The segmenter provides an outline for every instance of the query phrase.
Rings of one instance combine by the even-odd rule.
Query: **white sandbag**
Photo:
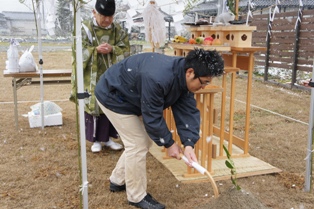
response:
[[[29,48],[31,49],[26,50],[22,55],[19,61],[20,72],[32,72],[37,70],[37,66],[33,57],[32,53],[31,53],[34,47],[34,45],[33,45]]]
[[[10,72],[19,72],[19,59],[18,48],[19,44],[17,40],[13,39],[11,39],[10,46],[7,52],[7,57],[8,61],[6,67],[9,71]]]
[[[59,113],[63,110],[58,105],[53,102],[49,101],[44,101],[44,115],[50,115]],[[38,104],[33,105],[30,107],[34,115],[41,115],[41,103],[36,103]]]

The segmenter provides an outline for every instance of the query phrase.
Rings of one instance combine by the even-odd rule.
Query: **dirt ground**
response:
[[[149,153],[147,163],[148,185],[148,192],[170,209],[257,209],[261,208],[288,209],[306,209],[314,208],[314,191],[304,193],[305,161],[307,145],[310,97],[309,92],[294,91],[267,84],[254,79],[252,86],[250,133],[249,153],[254,156],[282,170],[281,173],[253,176],[237,179],[242,190],[238,191],[234,189],[230,180],[216,181],[220,194],[217,199],[213,198],[213,191],[209,182],[182,184],[157,160]],[[41,209],[75,209],[80,208],[80,173],[76,117],[76,110],[74,104],[68,101],[71,86],[67,84],[61,85],[48,85],[44,87],[44,100],[53,101],[63,109],[63,125],[59,126],[40,128],[29,128],[28,118],[22,116],[30,111],[30,106],[40,101],[40,86],[27,86],[18,90],[18,96],[19,126],[17,130],[14,124],[14,109],[11,79],[0,76],[0,116],[1,120],[0,133],[0,209],[26,208]],[[125,193],[110,193],[108,178],[121,153],[107,149],[97,154],[91,153],[90,148],[91,144],[87,142],[88,192],[89,209],[131,209],[127,202]],[[238,76],[236,80],[235,127],[235,135],[244,135],[244,126],[243,122],[245,117],[246,84],[247,80],[245,76]],[[71,68],[71,54],[69,50],[54,51],[48,47],[43,53],[45,69]],[[6,52],[0,52],[0,68],[5,69]],[[221,79],[216,79],[218,85]],[[34,58],[38,57],[35,51]]]

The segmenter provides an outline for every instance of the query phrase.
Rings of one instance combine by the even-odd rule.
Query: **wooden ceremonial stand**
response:
[[[252,37],[252,31],[256,30],[256,27],[244,25],[212,26],[204,25],[206,26],[190,26],[191,36],[196,38],[200,36],[205,37],[210,36],[216,39],[219,39],[222,45],[195,45],[184,43],[181,44],[175,43],[168,44],[174,49],[174,56],[186,56],[188,52],[196,47],[208,50],[217,50],[221,53],[225,61],[225,72],[222,77],[222,82],[221,86],[213,85],[209,85],[205,88],[195,93],[195,97],[197,102],[197,106],[200,111],[201,117],[201,122],[200,139],[195,146],[195,152],[199,160],[199,164],[212,173],[214,172],[212,168],[212,160],[216,158],[226,158],[223,149],[223,145],[226,141],[228,144],[227,149],[232,157],[244,157],[249,156],[248,152],[250,115],[250,103],[252,83],[252,78],[254,67],[254,53],[258,51],[266,51],[264,47],[251,47]],[[248,71],[247,85],[246,108],[245,133],[243,138],[238,137],[233,134],[234,124],[234,107],[236,83],[236,74],[240,69]],[[170,108],[164,111],[164,116],[170,131],[172,131],[174,140],[180,145],[180,142]],[[221,103],[220,126],[214,125],[216,116],[214,105],[214,97],[216,93],[221,93]],[[226,111],[227,92],[228,84],[230,85],[230,92],[229,123],[228,131],[226,131],[225,123]],[[202,175],[192,168],[188,168],[184,176],[188,177],[198,175]],[[233,154],[233,146],[241,147],[242,153]],[[218,138],[219,144],[213,143],[213,137]],[[230,83],[227,83],[227,76],[230,76]]]

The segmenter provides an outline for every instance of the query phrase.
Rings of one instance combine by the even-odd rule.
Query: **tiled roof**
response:
[[[256,7],[267,7],[271,5],[275,5],[276,4],[276,0],[253,0],[252,2],[254,3]],[[299,5],[299,0],[281,0],[279,5],[284,6],[289,6],[298,7]],[[303,6],[314,6],[314,0],[303,0]],[[240,0],[239,5],[240,7],[245,6],[243,7],[247,6],[247,0]]]
[[[211,0],[209,1],[205,1],[193,7],[193,9],[191,9],[191,12],[208,11],[212,11],[217,10],[217,5],[218,0]],[[277,4],[276,3],[276,0],[252,0],[252,4],[253,2],[255,4],[255,8],[262,8]],[[288,6],[293,7],[298,7],[299,5],[299,0],[280,0],[280,5],[286,7]],[[307,6],[314,7],[314,0],[303,0],[303,6]],[[249,0],[239,0],[239,7],[247,7],[248,1]]]
[[[4,14],[5,18],[12,20],[34,20],[34,13],[30,12],[19,12],[3,11],[2,14]]]
[[[5,21],[5,16],[4,15],[0,13],[0,21]]]
[[[193,7],[194,8],[190,10],[196,12],[199,11],[204,11],[213,10],[217,10],[217,2],[205,2],[201,3]]]
[[[173,17],[159,8],[159,10],[168,21],[173,22]],[[136,12],[138,13],[131,18],[135,19],[139,19],[143,18],[143,14],[138,12]]]

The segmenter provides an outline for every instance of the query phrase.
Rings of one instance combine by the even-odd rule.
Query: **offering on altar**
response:
[[[230,21],[234,21],[235,17],[235,15],[233,13],[229,12],[225,12],[221,14],[216,17],[213,25],[230,25]]]

